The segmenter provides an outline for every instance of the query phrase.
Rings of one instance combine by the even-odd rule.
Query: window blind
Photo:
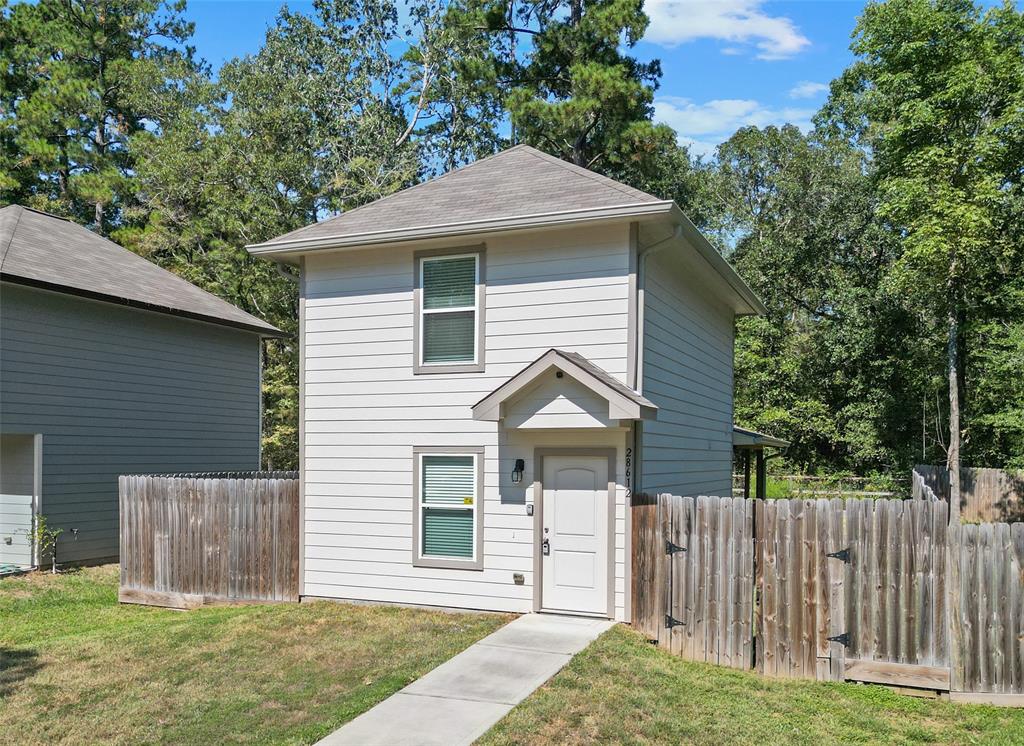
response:
[[[476,255],[471,254],[454,258],[428,259],[424,261],[423,272],[424,309],[429,310],[465,307],[473,307],[475,303],[476,271]]]
[[[461,510],[426,508],[423,517],[423,556],[430,556],[466,558],[473,558],[473,510]]]
[[[473,362],[476,357],[477,316],[476,299],[477,267],[478,257],[474,254],[462,256],[422,260],[422,362],[427,364]]]
[[[472,558],[474,553],[474,512],[477,508],[476,501],[476,464],[473,456],[453,455],[423,455],[421,465],[422,555],[428,556]]]
[[[474,360],[475,340],[475,311],[425,315],[423,321],[424,338],[423,353],[423,361],[427,363],[470,361]]]

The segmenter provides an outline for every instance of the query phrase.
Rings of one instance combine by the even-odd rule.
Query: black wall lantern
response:
[[[517,484],[521,482],[525,468],[525,461],[522,459],[516,459],[511,475],[511,479],[512,483]]]

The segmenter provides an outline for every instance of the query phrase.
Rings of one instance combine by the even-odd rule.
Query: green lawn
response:
[[[487,745],[610,744],[815,744],[857,743],[1024,744],[1024,710],[961,705],[901,696],[877,686],[769,680],[753,674],[683,661],[649,645],[641,636],[624,627],[616,627],[575,658],[559,675],[512,711],[480,741]]]
[[[0,742],[7,744],[103,743],[311,743],[508,621],[509,617],[329,603],[218,607],[183,612],[117,604],[117,567],[102,567],[56,576],[40,574],[0,580]]]

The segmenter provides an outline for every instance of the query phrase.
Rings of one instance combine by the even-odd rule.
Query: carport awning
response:
[[[657,406],[643,396],[579,354],[553,348],[490,393],[472,408],[473,418],[477,420],[498,422],[503,418],[503,404],[510,401],[529,388],[552,370],[559,371],[599,396],[608,403],[608,420],[636,420],[656,418]]]
[[[762,449],[766,447],[785,448],[790,446],[790,442],[766,434],[736,426],[733,427],[733,445],[737,448],[741,448]]]

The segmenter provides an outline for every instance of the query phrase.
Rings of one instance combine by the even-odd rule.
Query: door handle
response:
[[[545,538],[542,542],[542,554],[546,556],[550,555],[550,543],[548,538]]]

